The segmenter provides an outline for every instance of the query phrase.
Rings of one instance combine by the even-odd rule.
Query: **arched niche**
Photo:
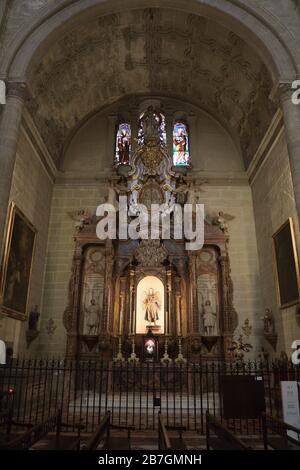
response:
[[[150,328],[155,334],[164,334],[165,326],[165,287],[162,281],[157,276],[147,275],[140,280],[137,286],[135,321],[135,327],[136,334],[147,334]]]

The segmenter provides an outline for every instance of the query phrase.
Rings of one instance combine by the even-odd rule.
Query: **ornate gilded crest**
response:
[[[139,245],[135,252],[135,256],[139,263],[140,263],[144,266],[148,267],[153,266],[158,266],[166,259],[167,255],[167,251],[163,244],[161,244],[160,240],[152,239],[147,240],[142,240]]]
[[[150,138],[147,143],[143,146],[139,152],[141,160],[145,166],[151,174],[155,174],[159,166],[163,159],[164,155],[160,145],[158,145],[156,139]]]

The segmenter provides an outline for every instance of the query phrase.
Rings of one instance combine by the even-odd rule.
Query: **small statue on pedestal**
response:
[[[206,300],[204,304],[202,306],[202,313],[204,329],[204,334],[207,336],[213,336],[215,333],[216,318],[216,314],[212,312],[211,300]]]
[[[263,320],[264,328],[264,334],[274,334],[275,332],[275,325],[274,318],[272,312],[268,307],[267,309],[266,307],[264,316],[261,319]]]
[[[29,314],[28,325],[30,331],[37,331],[38,323],[40,315],[40,314],[38,311],[38,305],[35,305],[32,309]]]
[[[275,325],[275,320],[272,312],[271,309],[267,308],[266,307],[264,316],[260,318],[263,322],[263,328],[264,338],[270,343],[274,350],[275,351],[276,351],[278,335],[277,336]]]
[[[27,347],[30,347],[29,346],[34,339],[39,335],[38,325],[40,314],[38,310],[38,305],[35,305],[31,310],[29,314],[28,321],[28,330],[26,331],[26,335]]]

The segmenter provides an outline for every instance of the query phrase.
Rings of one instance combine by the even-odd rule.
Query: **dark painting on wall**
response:
[[[290,306],[298,302],[299,300],[299,270],[293,225],[292,219],[290,217],[288,220],[273,236],[275,251],[277,274],[278,290],[280,305],[282,308]]]
[[[6,237],[1,276],[1,312],[9,316],[22,320],[26,319],[31,272],[35,246],[36,230],[20,210],[19,210],[13,202],[10,207],[9,219]]]

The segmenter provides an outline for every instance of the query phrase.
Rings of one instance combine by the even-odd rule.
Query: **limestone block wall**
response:
[[[280,310],[276,288],[276,269],[272,236],[289,217],[293,217],[299,252],[299,227],[295,204],[288,154],[284,133],[282,131],[257,175],[252,184],[252,189],[256,228],[264,307],[271,308],[275,317],[278,336],[277,354],[284,350],[290,356],[292,340],[300,339],[300,328],[295,316],[296,306]],[[269,344],[265,342],[265,348],[274,353]]]
[[[68,295],[68,288],[71,272],[72,261],[74,250],[74,221],[67,213],[77,211],[81,208],[95,212],[97,206],[104,201],[103,197],[106,192],[104,185],[98,182],[92,182],[88,183],[83,181],[80,183],[59,183],[54,186],[49,231],[49,238],[47,256],[47,265],[45,274],[44,291],[42,308],[43,312],[42,329],[40,337],[39,352],[51,355],[63,356],[65,352],[66,338],[66,332],[62,323],[63,313],[67,305]],[[49,334],[49,320],[53,320],[54,329],[53,334]]]
[[[37,304],[41,311],[41,304],[43,285],[43,277],[45,266],[45,259],[48,236],[48,225],[51,205],[52,191],[53,184],[33,147],[22,128],[20,135],[10,195],[10,201],[14,201],[19,208],[36,228],[37,232],[35,254],[33,264],[30,289],[29,306]],[[0,321],[0,337],[6,341],[13,344],[14,355],[32,353],[36,350],[38,343],[38,338],[33,342],[28,351],[26,344],[25,333],[28,325],[28,321],[21,321],[6,317]]]
[[[231,274],[233,282],[234,292],[234,297],[233,302],[239,318],[239,323],[236,334],[243,333],[242,327],[246,319],[249,319],[252,327],[252,334],[247,340],[253,347],[252,352],[246,355],[246,358],[257,357],[261,349],[262,339],[262,326],[260,320],[262,312],[262,305],[261,288],[255,228],[251,190],[247,183],[242,184],[237,184],[209,185],[204,186],[205,191],[199,194],[200,200],[205,206],[205,214],[212,214],[222,211],[234,217],[229,223],[229,233],[230,237],[229,246],[229,253],[231,264]]]

